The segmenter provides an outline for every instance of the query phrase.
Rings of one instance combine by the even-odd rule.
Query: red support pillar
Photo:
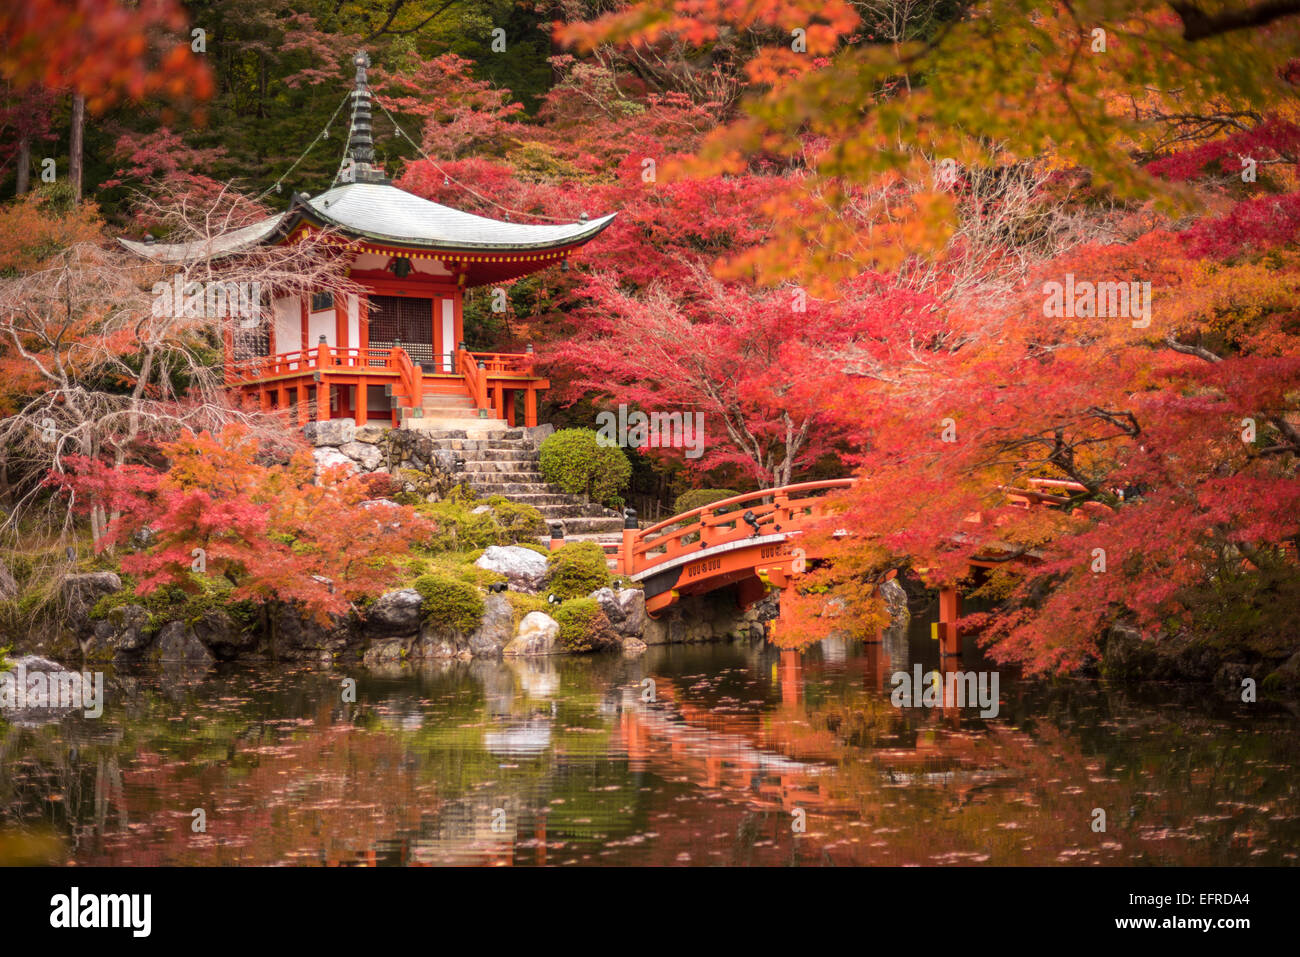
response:
[[[633,575],[637,570],[635,566],[634,550],[639,532],[635,509],[627,508],[624,514],[624,526],[621,546],[617,563],[617,570],[624,575]]]
[[[354,387],[355,393],[354,407],[356,424],[360,426],[367,424],[368,420],[368,388],[363,377]]]
[[[359,341],[358,345],[361,350],[361,364],[366,366],[365,357],[366,352],[369,348],[369,299],[361,295],[358,299],[359,329]]]
[[[941,644],[941,656],[946,657],[961,656],[961,643],[956,621],[961,617],[961,600],[959,590],[955,587],[941,588],[939,598],[939,636]]]
[[[318,379],[315,391],[317,408],[317,421],[324,421],[331,418],[330,395],[330,381],[324,371],[330,365],[330,348],[322,336],[316,350],[316,364]]]
[[[537,426],[537,390],[530,384],[526,391],[525,404],[525,426],[531,428]]]

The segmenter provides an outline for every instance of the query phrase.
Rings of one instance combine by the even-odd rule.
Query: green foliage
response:
[[[523,592],[507,591],[504,596],[512,608],[515,628],[516,630],[520,621],[528,614],[535,611],[539,611],[550,614],[551,610],[550,606],[546,599],[538,595],[533,595]]]
[[[491,545],[536,544],[539,537],[545,533],[545,522],[540,512],[533,506],[509,501],[501,496],[494,496],[482,502],[464,495],[454,495],[441,502],[419,504],[415,506],[417,512],[436,523],[437,529],[426,545],[433,552],[460,551],[485,548]],[[486,505],[485,511],[474,511]]]
[[[542,444],[540,451],[540,471],[545,479],[568,493],[585,495],[588,499],[607,504],[619,501],[618,494],[627,485],[631,475],[631,465],[622,450],[616,447],[598,445],[596,432],[589,429],[574,428],[559,430],[548,437]]]
[[[712,504],[727,498],[734,497],[740,493],[727,489],[692,489],[678,496],[675,501],[673,508],[675,514],[679,514]]]
[[[530,543],[538,545],[537,539],[546,533],[546,523],[540,511],[535,507],[524,503],[514,502],[498,495],[489,497],[486,502],[491,508],[493,516],[503,533],[504,540],[495,544],[505,544]]]
[[[444,574],[429,574],[418,577],[411,586],[423,597],[422,608],[426,622],[446,627],[464,633],[472,632],[479,626],[485,609],[483,596],[475,586],[457,578]]]
[[[246,629],[259,623],[260,611],[258,604],[251,600],[232,600],[230,596],[234,586],[227,580],[216,576],[190,575],[190,591],[177,584],[164,585],[144,596],[136,594],[131,576],[123,576],[123,587],[120,591],[101,597],[89,613],[91,620],[107,620],[115,609],[135,604],[144,607],[150,616],[144,630],[148,634],[156,633],[169,623],[175,621],[192,623],[210,611],[221,611]]]
[[[583,541],[569,543],[549,555],[547,583],[551,591],[563,600],[584,597],[596,590],[610,585],[612,581],[603,548],[596,542]]]
[[[1258,549],[1253,556],[1254,568],[1249,570],[1235,563],[1225,563],[1213,578],[1202,587],[1187,590],[1180,598],[1192,616],[1192,631],[1206,639],[1213,648],[1240,656],[1243,651],[1266,658],[1283,658],[1296,652],[1295,609],[1300,606],[1300,582],[1291,559],[1279,550]]]
[[[560,647],[569,652],[586,652],[602,650],[619,644],[618,636],[598,602],[589,598],[577,598],[563,603],[554,613],[554,618],[560,626],[557,642]]]

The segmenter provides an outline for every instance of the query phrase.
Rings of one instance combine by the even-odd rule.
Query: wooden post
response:
[[[635,574],[634,550],[638,535],[637,513],[635,509],[629,507],[624,509],[624,524],[621,548],[617,565],[617,569],[621,574],[630,575]]]
[[[514,427],[516,423],[515,420],[515,390],[511,389],[507,389],[503,391],[504,397],[504,417],[507,423],[510,427]]]
[[[530,384],[527,389],[525,399],[525,426],[531,428],[537,426],[537,390]]]
[[[300,298],[300,350],[305,353],[309,348],[309,301],[307,295],[303,294]]]
[[[330,349],[326,341],[326,337],[322,334],[319,338],[319,342],[316,350],[317,384],[315,389],[317,421],[325,421],[331,418],[330,397],[330,381],[324,370],[329,367],[330,359]]]
[[[360,426],[367,424],[368,420],[368,387],[364,378],[354,386],[356,398],[354,403],[356,424]]]
[[[957,627],[957,621],[961,614],[961,603],[959,590],[955,587],[941,588],[939,598],[939,636],[941,644],[941,656],[946,657],[961,656],[961,642]]]
[[[364,296],[358,296],[359,347],[362,352],[362,364],[365,365],[365,355],[369,347],[369,299]]]

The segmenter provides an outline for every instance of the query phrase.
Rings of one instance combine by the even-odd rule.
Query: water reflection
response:
[[[1200,688],[1113,689],[1087,682],[1027,683],[1003,674],[1001,714],[986,720],[971,708],[894,708],[889,701],[890,674],[937,665],[937,649],[920,626],[871,645],[838,637],[802,656],[756,643],[653,648],[641,660],[612,657],[278,671],[256,668],[121,671],[108,675],[103,718],[68,717],[37,728],[0,725],[0,861],[103,864],[809,864],[1294,863],[1299,832],[1297,716],[1278,706],[1219,701]],[[1089,827],[1093,808],[1107,809],[1108,831],[1097,835]],[[357,679],[355,704],[341,694],[345,676]],[[206,833],[192,830],[195,808],[206,812]],[[806,831],[795,832],[796,810],[806,814]]]

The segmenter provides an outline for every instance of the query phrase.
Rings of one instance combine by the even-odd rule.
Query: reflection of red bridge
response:
[[[670,677],[655,676],[655,704],[644,704],[632,688],[625,693],[620,717],[619,742],[626,751],[632,770],[655,770],[661,777],[688,780],[704,790],[721,792],[754,810],[789,811],[800,808],[834,814],[857,807],[856,787],[884,787],[904,778],[943,783],[944,789],[960,804],[969,793],[1005,776],[1005,770],[988,767],[990,741],[1019,750],[1030,744],[1023,732],[1000,725],[989,726],[980,734],[961,733],[960,708],[935,709],[925,733],[916,734],[910,744],[865,747],[848,743],[823,723],[810,721],[815,711],[804,703],[804,665],[798,652],[783,651],[776,671],[782,702],[773,710],[735,712],[718,709],[693,698]],[[882,723],[895,732],[901,724],[901,713],[878,698]],[[846,766],[863,762],[872,769],[863,777],[845,777]],[[869,673],[873,664],[863,661]]]

